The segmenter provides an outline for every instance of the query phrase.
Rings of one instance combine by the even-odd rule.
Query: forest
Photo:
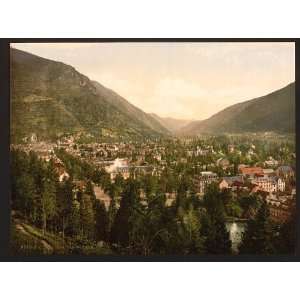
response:
[[[295,247],[295,217],[281,225],[271,222],[269,209],[264,199],[256,195],[242,195],[236,200],[228,190],[219,190],[217,184],[212,184],[207,187],[203,199],[200,199],[194,190],[193,182],[188,175],[175,176],[166,171],[161,177],[149,175],[132,176],[125,180],[119,174],[112,183],[104,169],[98,169],[62,151],[58,155],[66,167],[70,175],[69,179],[59,182],[53,161],[46,162],[38,158],[34,152],[26,153],[19,150],[11,150],[11,207],[12,211],[11,230],[11,254],[16,255],[50,254],[109,255],[140,255],[144,256],[155,255],[237,255],[232,250],[229,234],[226,228],[226,219],[233,217],[247,217],[247,225],[238,251],[238,255],[249,254],[293,254]],[[104,202],[96,198],[93,187],[94,184],[100,185],[111,198],[110,206],[106,208]],[[166,193],[176,189],[176,198],[171,205],[166,205]],[[84,187],[78,187],[77,181],[85,182]]]

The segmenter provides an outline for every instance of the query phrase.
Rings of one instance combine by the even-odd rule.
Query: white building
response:
[[[70,176],[69,175],[66,171],[61,172],[63,173],[59,173],[59,182],[61,182],[65,180],[69,179]]]
[[[112,180],[114,180],[117,175],[118,174],[119,174],[125,179],[129,178],[130,176],[130,170],[128,164],[128,160],[126,159],[122,159],[118,158],[113,161],[111,161],[109,165],[105,167],[106,172],[110,174],[111,181]]]
[[[195,183],[197,187],[198,191],[198,193],[203,194],[204,194],[205,188],[210,184],[214,182],[217,182],[218,178],[217,174],[213,172],[209,171],[202,171],[204,172],[200,172],[200,174],[199,178],[197,178]]]
[[[276,167],[278,165],[278,161],[274,159],[274,158],[270,156],[264,163],[266,167]]]
[[[256,185],[260,188],[260,190],[271,193],[275,193],[281,191],[282,193],[285,189],[285,183],[281,178],[277,177],[258,177],[251,182]]]

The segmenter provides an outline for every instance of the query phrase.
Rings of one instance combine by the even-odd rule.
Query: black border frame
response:
[[[114,256],[116,255],[98,256],[58,255],[46,256],[13,256],[9,255],[9,245],[10,211],[9,203],[10,193],[9,150],[10,144],[9,136],[10,130],[10,43],[69,43],[73,42],[80,43],[124,43],[137,42],[141,43],[152,42],[167,42],[171,43],[186,42],[285,42],[295,42],[295,57],[296,107],[295,111],[296,125],[296,157],[300,156],[300,148],[297,144],[300,123],[297,116],[300,111],[300,107],[297,103],[297,99],[300,99],[300,88],[299,84],[300,64],[300,39],[292,38],[214,38],[210,39],[206,38],[12,38],[0,39],[0,119],[3,123],[0,127],[0,184],[1,188],[0,211],[0,261],[10,261],[51,262],[55,261],[64,262],[138,262],[241,262],[300,262],[300,206],[298,192],[296,206],[297,212],[297,242],[295,255],[273,255],[269,256],[263,255],[211,255],[197,256],[193,255],[189,256],[151,256],[147,257],[143,256]],[[296,160],[296,172],[298,173],[300,166],[298,160]],[[298,179],[296,185],[298,191],[300,190],[300,182]]]

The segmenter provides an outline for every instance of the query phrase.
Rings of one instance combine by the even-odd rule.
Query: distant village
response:
[[[25,138],[22,144],[14,144],[10,146],[14,149],[19,149],[28,153],[33,150],[41,160],[48,161],[53,159],[60,183],[70,177],[63,163],[56,155],[56,149],[63,149],[69,154],[100,169],[104,169],[109,175],[112,183],[118,174],[127,179],[131,176],[135,177],[141,174],[149,174],[160,177],[166,168],[171,170],[176,167],[188,165],[193,169],[193,181],[195,190],[200,199],[204,195],[206,187],[212,183],[217,183],[220,190],[229,189],[237,198],[240,192],[259,195],[265,199],[269,205],[271,217],[274,221],[283,222],[288,218],[295,207],[296,200],[295,171],[294,166],[282,162],[270,156],[261,161],[257,153],[255,144],[249,143],[243,152],[236,144],[226,144],[225,148],[215,147],[205,140],[200,143],[187,139],[180,142],[176,140],[169,142],[151,140],[140,142],[122,142],[81,144],[76,141],[76,136],[69,136],[61,138],[54,143],[39,141],[36,134]],[[107,208],[111,200],[109,196],[101,187],[94,184],[94,191],[97,198],[103,200]],[[176,198],[176,191],[166,194],[166,205],[171,205]],[[243,156],[248,163],[233,164],[231,157]],[[84,188],[86,183],[81,180],[74,181],[78,188]],[[295,160],[295,153],[291,152],[290,156]]]

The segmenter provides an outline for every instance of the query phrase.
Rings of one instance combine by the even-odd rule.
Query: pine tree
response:
[[[129,238],[132,227],[132,222],[134,221],[132,217],[135,205],[139,202],[139,192],[138,187],[136,182],[132,178],[128,180],[121,197],[120,207],[118,211],[112,228],[111,237],[112,242],[119,244],[124,247],[127,247],[129,244]]]
[[[293,211],[293,212],[290,218],[282,224],[280,226],[278,235],[276,238],[276,253],[279,254],[283,254],[294,255],[296,250],[297,233],[296,232],[296,211]]]
[[[206,216],[202,218],[203,223],[202,226],[203,230],[202,233],[205,237],[205,241],[204,243],[205,249],[208,254],[231,254],[231,244],[230,237],[229,233],[226,228],[226,217],[223,200],[222,199],[222,192],[220,192],[216,184],[212,184],[207,187],[204,197],[204,207],[206,208],[207,214]]]
[[[203,239],[201,235],[200,236],[200,231],[201,225],[199,219],[199,215],[195,209],[194,211],[193,205],[190,205],[189,209],[187,211],[184,215],[182,224],[184,229],[185,241],[185,254],[201,254],[203,251]]]
[[[26,218],[30,219],[30,221],[35,222],[37,216],[36,215],[37,195],[36,188],[33,177],[29,174],[24,174],[20,175],[16,180],[15,193],[15,208],[19,210],[23,213]]]
[[[81,227],[82,235],[86,237],[91,240],[94,239],[95,229],[95,218],[93,206],[93,203],[90,196],[84,193],[82,196],[80,203],[80,211]]]
[[[80,215],[80,202],[76,200],[74,200],[72,204],[69,222],[69,227],[68,232],[72,237],[76,237],[80,235],[81,224]]]
[[[43,231],[44,235],[47,228],[47,223],[48,221],[53,219],[57,211],[56,202],[56,192],[55,185],[50,180],[46,179],[43,185],[43,190],[41,198],[42,215],[43,221]]]
[[[270,215],[267,203],[263,201],[255,217],[249,220],[246,227],[239,249],[240,254],[250,254],[254,255],[259,254],[263,254],[265,255],[274,253],[274,234],[275,232],[269,217]]]
[[[182,209],[185,209],[187,206],[187,192],[189,188],[189,183],[186,177],[182,177],[181,179],[180,177],[179,185],[177,189],[177,193],[175,205],[178,212]]]
[[[111,233],[112,229],[115,219],[116,215],[118,210],[116,205],[116,201],[113,197],[110,202],[110,204],[108,210],[108,224],[109,240],[112,240]]]
[[[86,194],[90,196],[92,203],[95,204],[96,200],[96,198],[92,182],[91,181],[87,181],[85,192]]]
[[[66,228],[68,232],[72,231],[70,220],[73,207],[73,202],[74,198],[73,193],[73,186],[72,181],[73,180],[69,179],[67,180],[62,182],[58,189],[57,193],[57,197],[58,201],[57,200],[59,222],[62,230],[63,236],[63,241],[65,237],[65,232]]]
[[[103,201],[101,201],[97,200],[95,208],[95,217],[96,221],[95,230],[95,236],[97,241],[107,241],[108,239],[108,232],[109,220],[107,212]]]

